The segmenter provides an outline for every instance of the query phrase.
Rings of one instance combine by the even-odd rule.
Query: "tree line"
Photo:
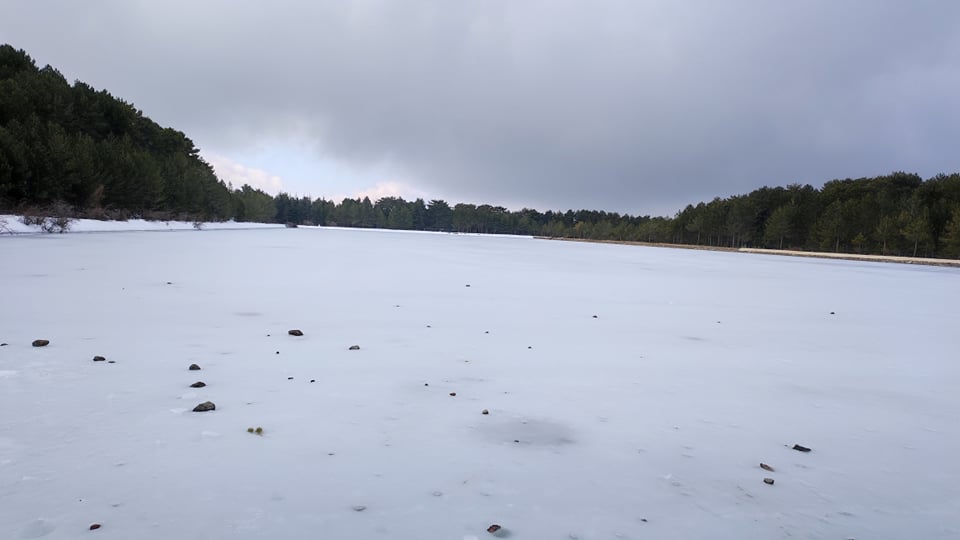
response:
[[[531,208],[513,211],[500,206],[465,204],[452,205],[442,200],[405,200],[398,197],[351,199],[337,203],[322,199],[298,198],[282,193],[273,198],[272,209],[266,195],[261,194],[264,204],[260,218],[280,222],[337,226],[545,236],[550,237],[692,245],[738,248],[745,247],[960,258],[960,174],[939,175],[925,181],[915,174],[897,172],[872,178],[832,180],[819,189],[806,185],[793,184],[785,187],[763,187],[749,193],[690,205],[670,217],[635,216],[613,212],[578,210],[540,212]]]
[[[225,220],[476,233],[533,235],[551,237],[729,247],[751,247],[960,258],[960,174],[939,175],[924,181],[918,175],[901,172],[870,178],[831,180],[818,189],[810,185],[791,184],[785,187],[763,187],[749,193],[686,206],[672,217],[640,216],[592,210],[541,211],[525,208],[517,211],[486,204],[450,204],[442,200],[405,200],[399,197],[345,199],[339,202],[280,194],[274,196],[246,185],[236,189],[220,180],[189,138],[174,129],[159,126],[130,104],[79,81],[71,85],[51,66],[39,68],[25,52],[6,45],[0,46],[0,211],[25,212],[56,207],[76,217],[124,219],[133,216],[151,219]]]

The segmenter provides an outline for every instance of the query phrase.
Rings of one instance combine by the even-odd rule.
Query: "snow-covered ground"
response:
[[[675,538],[942,539],[960,537],[959,432],[960,269],[490,237],[301,228],[270,230],[0,236],[0,373],[0,538],[229,539],[484,539],[491,524],[514,540]],[[213,412],[190,411],[207,399],[217,405]],[[796,443],[812,448],[808,454],[790,449]],[[51,340],[47,347],[31,347],[34,339]]]
[[[132,219],[125,221],[105,221],[89,219],[71,219],[66,233],[83,232],[151,231],[171,231],[194,230],[198,228],[193,222],[177,221],[149,221],[141,219]],[[12,215],[0,215],[0,234],[45,234],[40,225],[28,225],[23,223],[20,216]],[[200,224],[199,228],[205,230],[271,228],[284,228],[283,224],[267,224],[227,221],[229,222],[205,222]]]

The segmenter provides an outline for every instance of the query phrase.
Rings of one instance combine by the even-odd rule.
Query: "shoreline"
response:
[[[633,241],[601,240],[536,236],[535,239],[625,245],[650,247],[684,249],[785,256],[845,260],[888,263],[960,268],[960,260],[952,259],[875,255],[846,253],[814,252],[791,250],[782,250],[758,248],[742,248],[664,243],[656,243]]]

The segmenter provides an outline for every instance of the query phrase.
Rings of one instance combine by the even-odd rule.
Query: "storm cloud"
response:
[[[960,4],[938,1],[829,1],[781,2],[736,0],[644,1],[372,1],[339,2],[167,1],[42,2],[13,0],[0,20],[0,40],[27,50],[39,63],[57,66],[69,80],[80,79],[130,101],[160,123],[185,131],[203,150],[245,167],[245,157],[267,146],[287,145],[316,159],[362,170],[375,168],[432,197],[547,209],[592,208],[642,213],[670,213],[691,202],[794,182],[818,184],[833,178],[870,176],[903,169],[926,176],[960,170]],[[283,185],[303,192],[324,193],[322,174],[283,173]],[[356,184],[355,193],[373,187]]]

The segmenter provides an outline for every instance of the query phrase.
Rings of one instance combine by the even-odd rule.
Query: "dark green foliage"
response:
[[[0,209],[46,208],[59,202],[72,206],[78,215],[101,217],[132,214],[148,217],[186,217],[212,220],[233,217],[233,203],[229,189],[218,179],[210,166],[201,159],[191,140],[178,131],[160,127],[132,105],[78,81],[71,86],[58,71],[49,66],[39,69],[27,54],[8,45],[0,45]]]

